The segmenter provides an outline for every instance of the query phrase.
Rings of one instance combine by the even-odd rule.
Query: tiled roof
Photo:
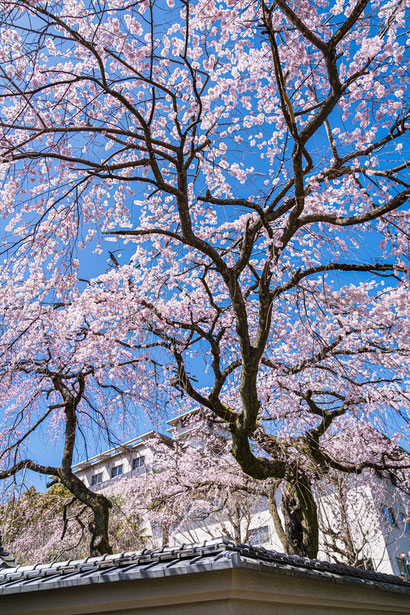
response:
[[[49,564],[38,564],[5,569],[0,570],[0,594],[9,594],[100,583],[142,579],[234,568],[246,568],[284,574],[308,577],[342,583],[371,587],[410,594],[410,584],[399,577],[321,561],[286,555],[260,547],[253,547],[247,544],[237,544],[225,539],[200,544],[185,544],[180,546],[124,553]]]

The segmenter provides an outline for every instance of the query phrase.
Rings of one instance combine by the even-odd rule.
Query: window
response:
[[[121,465],[116,465],[118,466],[114,466],[111,471],[111,477],[113,478],[122,475],[123,471],[123,466]]]
[[[401,513],[401,516],[404,528],[406,533],[410,533],[410,517],[409,517],[403,513]]]
[[[91,486],[97,485],[98,484],[102,482],[103,473],[101,472],[93,475],[92,474],[91,482]]]
[[[392,508],[386,506],[382,506],[382,511],[384,515],[385,519],[387,525],[393,526],[395,525],[395,521],[394,514]]]
[[[262,526],[262,527],[254,529],[249,530],[249,543],[252,545],[259,545],[268,542],[270,538],[268,526]]]
[[[141,472],[145,471],[145,458],[144,456],[140,456],[135,458],[134,458],[132,462],[132,470],[137,470]]]

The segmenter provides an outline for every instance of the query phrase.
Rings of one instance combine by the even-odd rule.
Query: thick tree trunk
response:
[[[92,507],[93,515],[94,515],[93,519],[89,524],[89,529],[91,533],[90,550],[90,556],[97,556],[105,554],[111,554],[113,551],[109,541],[108,532],[110,503],[102,501],[97,504],[98,505]]]
[[[288,553],[310,558],[316,558],[318,550],[319,529],[317,508],[309,481],[305,478],[300,478],[294,483],[285,482],[282,489],[282,496],[281,509],[284,519],[284,530],[286,538],[286,544],[284,546]]]
[[[90,547],[90,556],[97,556],[107,554],[111,554],[113,551],[109,541],[109,536],[108,534],[110,509],[112,505],[109,499],[100,493],[95,493],[86,487],[86,486],[71,470],[67,472],[60,470],[59,477],[62,483],[75,497],[89,508],[93,512],[93,517],[88,526],[91,534]]]
[[[318,550],[319,524],[317,506],[312,492],[310,483],[306,476],[301,475],[297,466],[285,463],[282,459],[275,457],[281,453],[275,438],[264,434],[262,438],[259,433],[257,443],[271,455],[271,459],[255,457],[249,445],[249,440],[246,431],[231,425],[232,441],[232,454],[240,465],[245,474],[257,479],[273,478],[282,483],[283,487],[281,509],[284,519],[284,526],[280,532],[280,518],[275,512],[274,500],[270,499],[270,505],[272,517],[282,543],[286,552],[310,558],[316,558]],[[283,480],[286,475],[288,480]]]

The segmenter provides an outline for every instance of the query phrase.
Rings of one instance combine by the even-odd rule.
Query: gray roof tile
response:
[[[325,579],[330,579],[335,582],[357,585],[366,585],[388,590],[410,593],[410,584],[399,577],[321,561],[292,556],[259,547],[254,547],[247,544],[236,544],[225,539],[201,544],[186,544],[179,546],[102,556],[49,564],[37,564],[33,566],[20,566],[0,569],[0,595],[98,583],[184,574],[230,568],[238,568],[242,567],[273,572]]]

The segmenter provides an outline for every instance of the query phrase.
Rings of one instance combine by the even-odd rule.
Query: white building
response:
[[[86,486],[96,491],[107,487],[112,480],[122,476],[126,477],[137,476],[145,473],[151,470],[154,459],[154,453],[152,448],[149,443],[153,436],[161,437],[164,442],[172,446],[172,439],[155,431],[151,431],[132,439],[118,446],[109,449],[97,455],[75,465],[72,469],[80,479],[84,482]]]
[[[365,476],[349,478],[345,505],[341,512],[339,494],[334,490],[323,493],[318,497],[322,532],[320,540],[319,559],[339,561],[345,544],[350,541],[356,550],[360,552],[364,566],[390,574],[410,576],[410,566],[405,564],[410,558],[410,528],[409,503],[388,477],[374,479],[368,483]],[[203,443],[203,433],[204,420],[210,430],[223,438],[228,436],[224,427],[207,420],[206,414],[199,409],[168,421],[170,437],[151,431],[75,465],[73,470],[86,485],[95,491],[104,490],[123,477],[139,476],[152,471],[155,464],[155,450],[152,444],[153,436],[160,437],[171,449],[176,441],[200,449]],[[284,550],[275,530],[267,498],[259,497],[249,501],[249,506],[239,521],[250,543],[265,546],[280,552]],[[189,522],[169,535],[169,543],[175,545],[191,542],[200,542],[226,534],[232,523],[224,512],[208,517],[206,522]],[[151,528],[152,547],[159,546],[158,532]],[[345,515],[342,532],[340,528],[340,514]],[[281,495],[277,492],[277,504],[279,508]],[[193,415],[201,419],[192,421]]]

